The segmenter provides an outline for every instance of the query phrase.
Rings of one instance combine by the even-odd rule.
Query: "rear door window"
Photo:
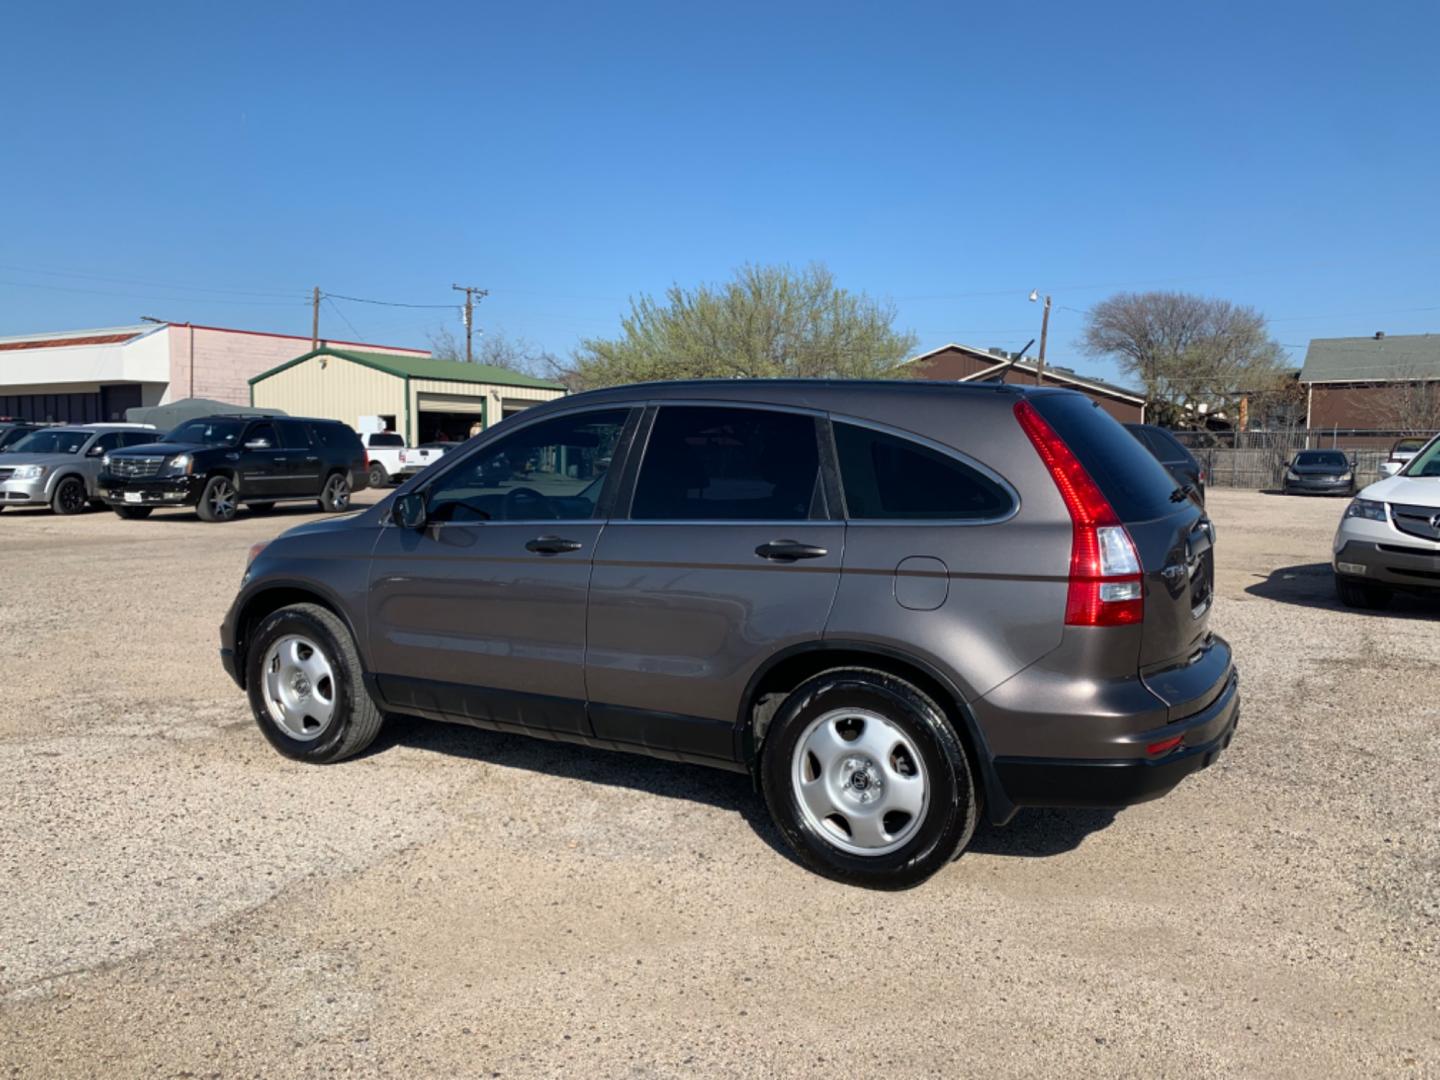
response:
[[[310,446],[310,438],[308,426],[301,421],[289,420],[282,420],[275,422],[278,428],[282,446],[287,449],[304,449]]]
[[[1003,486],[987,475],[949,455],[913,441],[857,425],[835,421],[834,432],[848,518],[858,520],[979,520],[1003,517],[1013,508],[1013,499]]]
[[[639,474],[630,515],[633,520],[669,520],[783,521],[808,519],[821,500],[817,424],[810,415],[761,409],[700,406],[664,406],[655,418]]]
[[[1178,506],[1170,498],[1178,485],[1153,454],[1148,452],[1124,427],[1087,398],[1077,393],[1036,394],[1029,401],[1065,442],[1100,488],[1122,520],[1138,522],[1169,516]]]
[[[120,438],[120,446],[125,447],[149,444],[158,440],[160,436],[158,431],[149,430],[123,433]]]

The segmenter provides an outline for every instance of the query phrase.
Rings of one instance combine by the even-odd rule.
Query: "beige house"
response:
[[[501,368],[418,356],[390,354],[326,347],[307,353],[249,379],[251,405],[282,410],[292,415],[337,419],[359,429],[362,417],[379,417],[386,428],[401,433],[410,446],[433,441],[464,440],[477,420],[485,428],[524,408],[565,395],[564,385]]]

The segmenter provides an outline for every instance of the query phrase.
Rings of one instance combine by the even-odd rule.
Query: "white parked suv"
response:
[[[1403,467],[1387,461],[1382,469],[1393,474],[1363,489],[1347,508],[1333,541],[1333,563],[1338,595],[1346,606],[1377,609],[1386,607],[1396,591],[1440,591],[1440,436],[1431,440]]]
[[[401,435],[393,431],[360,433],[369,463],[368,482],[371,487],[379,488],[384,487],[395,481],[404,471],[404,452],[407,444]]]

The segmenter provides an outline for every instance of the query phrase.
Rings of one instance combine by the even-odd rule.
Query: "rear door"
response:
[[[819,640],[838,585],[845,538],[844,522],[830,519],[820,468],[819,423],[812,413],[747,406],[665,403],[653,412],[633,485],[628,515],[617,514],[600,538],[591,579],[585,675],[595,735],[685,760],[733,760],[737,703],[760,664],[785,648]]]
[[[1126,527],[1137,548],[1145,578],[1145,607],[1137,662],[1148,687],[1178,712],[1204,696],[1230,667],[1229,647],[1213,648],[1209,621],[1214,582],[1213,526],[1202,508],[1183,494],[1172,475],[1127,432],[1087,398],[1073,394],[1036,395],[1032,401],[1094,479]]]

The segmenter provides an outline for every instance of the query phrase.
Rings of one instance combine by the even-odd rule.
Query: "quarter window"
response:
[[[814,420],[810,416],[787,412],[739,408],[672,406],[660,408],[650,435],[632,503],[632,520],[804,520],[820,500],[818,445]]]
[[[856,425],[837,422],[833,425],[848,517],[857,520],[897,519],[906,520],[967,520],[995,518],[1007,514],[1013,505],[1010,493],[988,476],[948,455],[916,442]]]
[[[429,488],[428,515],[431,520],[454,522],[537,520],[586,520],[594,517],[603,486],[629,412],[625,408],[573,414],[531,425],[484,447],[444,474]]]

